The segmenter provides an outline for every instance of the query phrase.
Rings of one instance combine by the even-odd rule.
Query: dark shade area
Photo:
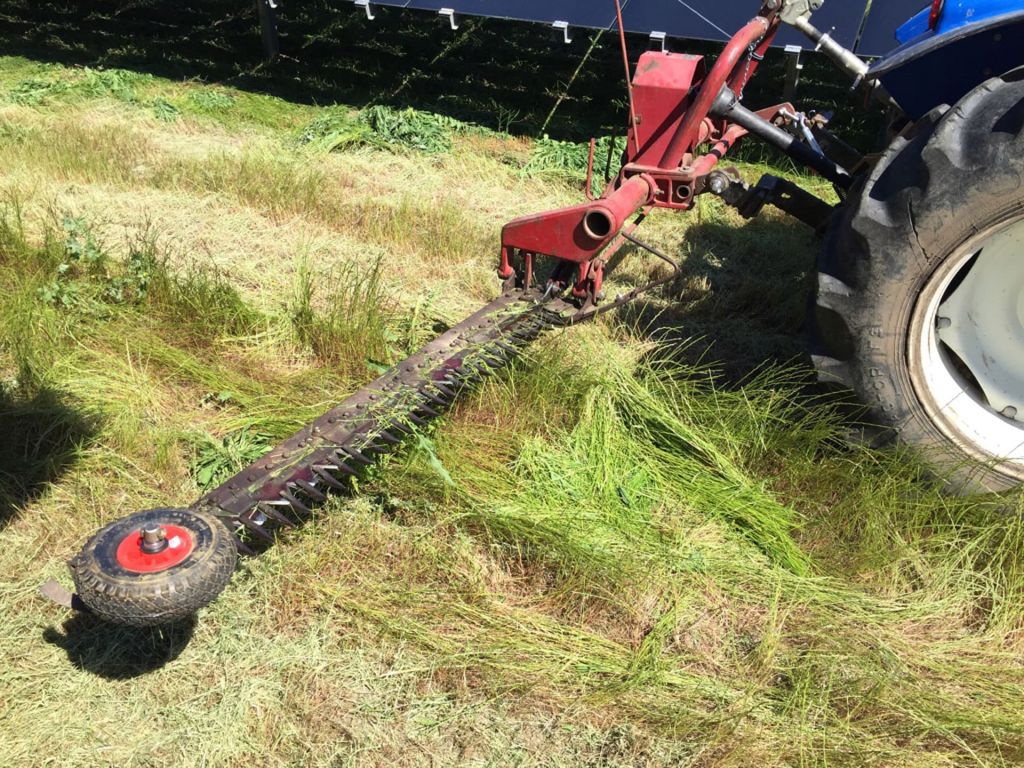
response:
[[[804,337],[807,298],[811,290],[817,239],[810,227],[790,219],[759,217],[739,226],[724,222],[700,222],[689,229],[684,257],[686,269],[670,294],[671,303],[639,301],[617,311],[623,322],[648,336],[667,342],[675,357],[689,364],[706,365],[716,372],[723,387],[730,388],[744,384],[754,374],[768,367],[796,365],[813,377]],[[628,257],[622,268],[629,270]]]
[[[27,398],[0,390],[0,522],[0,531],[29,503],[38,497],[74,463],[79,453],[80,446],[96,432],[96,425],[70,405],[60,393],[45,389],[32,397]]]
[[[196,621],[194,617],[176,624],[150,628],[131,628],[114,626],[86,613],[76,613],[62,624],[61,631],[51,627],[43,632],[44,640],[63,649],[74,666],[107,679],[122,680],[134,678],[160,668],[178,657],[187,646],[195,630]]]
[[[272,64],[264,63],[256,9],[252,3],[236,0],[167,2],[160,0],[73,2],[69,0],[8,0],[0,11],[0,44],[5,53],[68,64],[134,69],[172,78],[221,82],[303,103],[412,106],[533,136],[544,130],[554,137],[579,140],[620,130],[626,116],[626,92],[617,35],[595,33],[578,29],[569,45],[556,33],[540,25],[466,17],[455,32],[435,13],[377,7],[373,21],[350,2],[316,0],[282,5],[279,18],[281,56]],[[802,106],[837,112],[839,131],[855,143],[870,145],[877,134],[877,120],[866,115],[860,95],[850,92],[850,82],[819,55],[807,53],[799,100]],[[783,52],[773,51],[745,95],[748,106],[759,107],[782,101],[787,63]],[[715,56],[722,44],[672,39],[670,49]],[[651,45],[645,34],[628,39],[632,63]]]

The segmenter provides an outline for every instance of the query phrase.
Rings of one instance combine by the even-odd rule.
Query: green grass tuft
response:
[[[270,449],[274,444],[271,436],[244,428],[218,439],[206,434],[198,434],[190,439],[192,451],[190,471],[200,491],[208,491],[258,459]]]
[[[378,368],[394,358],[396,337],[393,331],[394,306],[384,287],[381,263],[379,259],[364,269],[353,264],[325,274],[304,260],[299,270],[290,314],[293,327],[300,342],[309,348],[318,359],[347,375],[359,376],[369,369]]]
[[[339,107],[326,109],[300,131],[299,141],[321,152],[340,151],[357,147],[367,147],[416,150],[428,153],[448,152],[452,146],[452,135],[467,130],[467,125],[448,117],[420,111],[411,108],[400,110],[378,105],[370,107],[358,113]]]
[[[566,182],[576,186],[585,182],[590,154],[590,143],[572,142],[556,140],[545,135],[535,142],[529,160],[523,168],[523,173],[527,175],[545,177]],[[602,136],[595,141],[592,189],[592,194],[600,194],[605,186],[604,175],[608,169],[613,175],[619,166],[625,145],[625,137]]]

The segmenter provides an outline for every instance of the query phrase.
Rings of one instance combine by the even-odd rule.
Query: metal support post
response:
[[[440,16],[448,20],[451,30],[456,32],[459,28],[459,20],[454,9],[450,8],[442,8],[438,11]]]
[[[367,20],[372,21],[376,19],[376,18],[371,5],[370,0],[354,0],[355,7],[362,7],[365,11]]]
[[[802,58],[803,49],[797,45],[787,45],[784,50],[787,59],[786,76],[783,95],[783,101],[791,103],[795,101],[801,75],[804,65]]]
[[[267,62],[275,61],[280,52],[277,17],[277,10],[280,4],[275,0],[256,0],[265,57]]]

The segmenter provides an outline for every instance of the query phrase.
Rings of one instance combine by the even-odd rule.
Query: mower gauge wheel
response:
[[[226,586],[234,570],[237,555],[234,541],[226,526],[215,517],[204,513],[177,509],[155,509],[134,514],[109,524],[97,532],[70,562],[71,573],[80,598],[92,612],[113,623],[131,626],[150,626],[168,623],[188,617],[214,600]]]

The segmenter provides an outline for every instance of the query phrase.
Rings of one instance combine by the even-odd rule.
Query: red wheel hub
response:
[[[160,551],[151,553],[144,550],[142,533],[137,530],[132,532],[121,541],[116,552],[116,558],[119,564],[127,570],[139,573],[152,573],[167,570],[183,562],[191,552],[194,546],[191,534],[184,528],[174,525],[163,525],[162,528],[165,533],[167,546]]]

